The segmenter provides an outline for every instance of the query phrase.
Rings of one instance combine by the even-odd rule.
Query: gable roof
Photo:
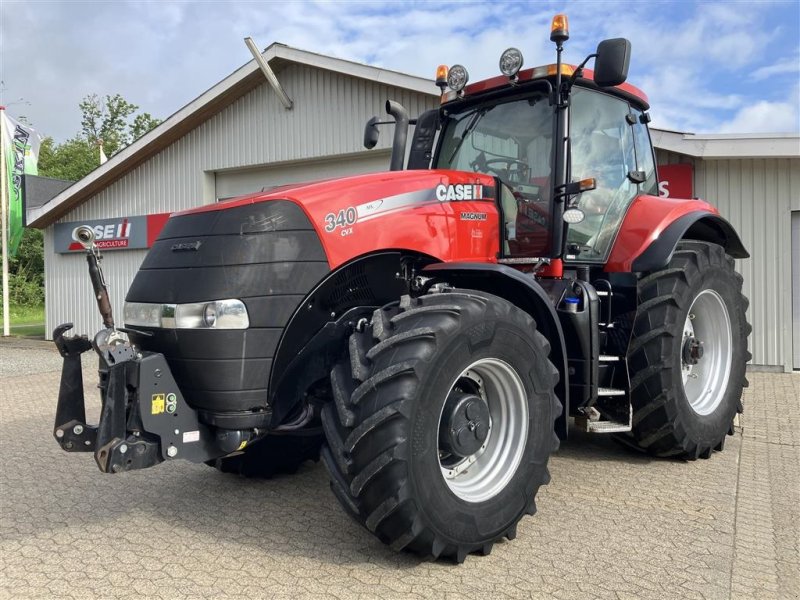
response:
[[[28,226],[40,228],[46,227],[110,185],[141,164],[266,81],[256,61],[252,59],[169,117],[155,128],[116,154],[103,164],[41,206],[28,211],[27,220]],[[272,43],[262,54],[274,72],[278,72],[291,63],[302,64],[432,96],[438,96],[439,92],[428,79],[297,49],[278,43]]]

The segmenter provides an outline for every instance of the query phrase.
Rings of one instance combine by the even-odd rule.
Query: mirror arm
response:
[[[584,61],[578,65],[568,81],[567,84],[568,89],[572,87],[575,81],[578,77],[582,76],[584,66],[586,65],[589,60],[598,56],[596,52],[592,54],[588,55]]]

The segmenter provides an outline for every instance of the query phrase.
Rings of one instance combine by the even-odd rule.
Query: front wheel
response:
[[[327,440],[321,456],[330,473],[332,490],[348,512],[386,544],[436,558],[445,556],[460,562],[471,552],[487,553],[500,537],[514,538],[519,518],[535,512],[534,498],[540,486],[548,482],[547,459],[559,444],[553,426],[562,408],[553,390],[559,374],[548,358],[550,346],[527,314],[500,298],[479,292],[458,290],[402,300],[374,312],[372,323],[349,339],[349,356],[332,371],[333,402],[324,408],[322,417]]]
[[[747,349],[747,338],[751,330],[746,318],[747,299],[741,294],[742,278],[733,268],[733,259],[717,244],[688,240],[680,243],[667,268],[642,277],[638,285],[639,305],[628,355],[633,411],[633,438],[640,447],[657,456],[673,456],[686,459],[709,458],[713,450],[722,450],[726,435],[733,432],[733,418],[742,410],[741,395],[746,382],[745,368],[750,355]]]

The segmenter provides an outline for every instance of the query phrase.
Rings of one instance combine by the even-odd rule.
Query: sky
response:
[[[433,79],[437,64],[465,64],[472,82],[499,74],[498,59],[504,49],[513,45],[523,52],[526,67],[555,62],[555,47],[549,40],[549,24],[553,14],[564,11],[569,17],[571,39],[565,45],[564,62],[579,63],[603,38],[628,37],[633,49],[628,81],[648,93],[654,127],[697,133],[800,132],[800,0],[633,1],[437,2],[358,1],[342,2],[98,1],[92,2],[0,0],[0,101],[14,117],[22,116],[43,135],[62,141],[80,132],[79,102],[88,94],[119,94],[157,117],[166,118],[252,58],[242,39],[251,35],[262,49],[274,42]]]

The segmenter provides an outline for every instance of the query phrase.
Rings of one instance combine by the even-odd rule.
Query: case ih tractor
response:
[[[547,459],[567,434],[570,418],[584,431],[614,434],[651,455],[692,460],[722,449],[741,404],[750,327],[734,259],[749,256],[731,225],[703,200],[659,198],[646,95],[625,82],[631,49],[627,39],[606,40],[577,68],[561,63],[562,45],[568,38],[566,19],[558,15],[550,32],[557,49],[557,64],[522,71],[522,54],[512,47],[501,55],[501,76],[470,85],[464,67],[439,68],[442,105],[412,120],[398,103],[386,102],[395,125],[391,171],[278,188],[172,215],[127,292],[123,327],[115,327],[91,229],[79,228],[104,326],[91,343],[86,336],[64,337],[71,324],[59,326],[53,334],[64,361],[54,435],[64,450],[92,452],[101,471],[117,473],[178,459],[207,463],[222,471],[258,476],[294,471],[304,461],[322,456],[335,495],[349,514],[390,547],[461,562],[470,552],[488,553],[497,539],[514,537],[521,516],[534,513],[536,492],[549,481]],[[92,347],[100,357],[101,414],[98,426],[86,425],[80,355]],[[365,145],[376,145],[378,117],[367,123]],[[406,138],[410,123],[416,125],[407,154]],[[583,68],[594,57],[594,73]]]

